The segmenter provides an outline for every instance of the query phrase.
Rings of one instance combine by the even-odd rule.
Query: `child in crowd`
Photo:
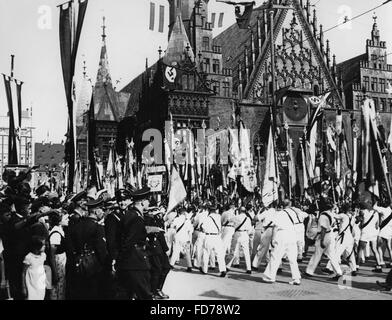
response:
[[[31,250],[26,256],[23,262],[24,263],[23,276],[23,284],[24,294],[27,300],[44,300],[45,296],[46,288],[46,276],[44,266],[44,261],[46,260],[45,247],[45,240],[41,237],[33,236],[31,243]]]

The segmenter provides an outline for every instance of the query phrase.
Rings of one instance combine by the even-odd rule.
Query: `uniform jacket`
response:
[[[147,242],[147,234],[143,214],[139,212],[136,208],[132,207],[126,211],[120,222],[119,230],[120,234],[120,247],[117,262],[117,269],[122,270],[150,270],[150,265],[148,259],[146,248]]]
[[[80,218],[79,222],[71,228],[66,236],[65,240],[67,256],[71,259],[77,254],[82,253],[86,244],[88,250],[94,250],[98,259],[102,266],[106,265],[108,255],[107,251],[104,227],[98,223],[95,219],[89,217]]]
[[[124,213],[117,209],[111,212],[105,219],[105,233],[107,248],[110,260],[116,260],[118,256],[120,241],[119,229],[121,218],[123,217]]]

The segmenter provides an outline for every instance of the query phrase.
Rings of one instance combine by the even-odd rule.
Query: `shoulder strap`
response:
[[[56,233],[60,235],[63,240],[64,236],[57,230],[53,230],[55,231],[51,231],[49,235],[49,239],[53,234],[57,234]]]
[[[380,229],[383,229],[392,219],[392,211],[389,216],[385,219],[383,220],[380,226]]]
[[[218,234],[220,232],[220,228],[218,226],[216,222],[213,218],[212,216],[209,216],[214,223],[217,228]]]
[[[321,213],[321,215],[323,215],[327,217],[330,223],[331,228],[332,226],[332,222],[333,224],[332,218],[328,213],[324,211],[324,212]]]
[[[371,217],[370,217],[368,221],[361,226],[360,225],[360,229],[364,229],[368,224],[369,226],[369,224],[372,220],[374,217],[375,213],[374,211]]]
[[[297,223],[300,224],[301,222],[300,217],[299,219],[298,213],[294,208],[290,208],[292,212],[293,211],[294,212],[297,218],[298,223],[297,221]]]
[[[186,222],[186,217],[182,225],[178,228],[176,232],[178,233],[184,226]]]
[[[236,231],[238,231],[244,224],[248,218],[248,216],[246,216],[242,222],[235,230]]]
[[[295,224],[290,214],[284,209],[283,211],[286,213],[293,225]]]

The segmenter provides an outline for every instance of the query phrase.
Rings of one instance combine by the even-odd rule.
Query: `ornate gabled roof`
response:
[[[320,88],[320,93],[334,89],[337,91],[336,79],[332,73],[329,43],[324,44],[324,36],[321,25],[318,33],[316,10],[313,11],[313,22],[310,18],[310,4],[308,0],[304,9],[300,0],[281,0],[281,6],[287,6],[292,9],[275,9],[274,22],[274,35],[276,50],[276,73],[277,89],[288,86],[301,87],[309,90],[309,86],[316,85]],[[262,100],[259,95],[268,95],[271,65],[270,66],[271,39],[268,17],[268,10],[263,10],[265,5],[253,10],[249,30],[242,30],[235,24],[215,38],[215,42],[222,47],[224,66],[234,70],[234,83],[240,87],[244,99],[258,101]]]

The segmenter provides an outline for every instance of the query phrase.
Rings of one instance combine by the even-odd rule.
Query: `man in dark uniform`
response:
[[[144,213],[148,210],[149,206],[150,188],[147,187],[130,194],[134,201],[134,205],[126,211],[120,222],[119,230],[120,234],[120,248],[116,264],[116,269],[118,273],[118,278],[126,293],[126,299],[130,299],[135,298],[143,300],[152,300],[150,277],[150,265],[146,248],[146,244],[147,232],[144,219]]]
[[[102,299],[104,296],[103,292],[102,280],[104,267],[107,263],[107,252],[105,234],[103,225],[99,223],[103,217],[103,211],[101,208],[103,202],[103,199],[91,200],[86,203],[88,210],[88,216],[80,218],[79,222],[75,224],[66,236],[66,243],[67,259],[69,259],[70,275],[70,298],[77,300],[91,300]],[[95,256],[94,262],[90,264],[88,272],[79,274],[77,266],[81,254]]]
[[[115,275],[115,265],[117,260],[120,244],[120,235],[119,230],[120,222],[125,213],[126,210],[131,203],[131,194],[128,190],[124,189],[120,189],[115,192],[115,196],[117,204],[117,206],[111,209],[109,214],[105,217],[105,231],[106,241],[109,258],[109,268],[106,273],[108,280],[107,286],[108,286],[107,292],[108,290],[107,297],[110,299],[115,298],[116,294],[118,293],[119,289],[116,282]]]
[[[161,211],[157,208],[152,209],[145,216],[145,224],[147,229],[151,228],[151,232],[147,236],[148,241],[147,248],[151,269],[150,273],[151,277],[151,290],[155,299],[167,299],[170,297],[162,291],[164,283],[171,267],[166,253],[169,249],[166,242],[164,234],[164,223]],[[154,232],[151,227],[161,228]]]

